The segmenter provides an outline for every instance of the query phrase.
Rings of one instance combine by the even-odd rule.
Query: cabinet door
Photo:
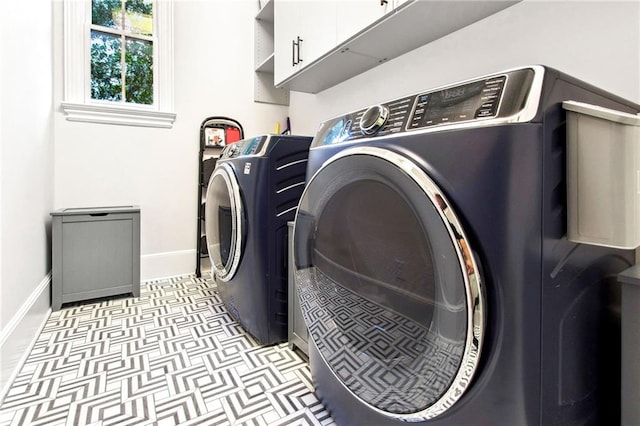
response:
[[[289,77],[301,67],[295,66],[294,57],[296,46],[293,44],[300,35],[301,21],[301,2],[297,1],[275,0],[274,8],[274,82],[276,86]]]
[[[336,30],[337,36],[337,44],[343,43],[380,19],[393,10],[393,5],[396,0],[389,0],[385,2],[378,0],[352,0],[342,2],[339,6],[337,12],[337,26]]]
[[[308,0],[300,2],[302,6],[301,17],[301,41],[299,54],[300,68],[304,68],[320,57],[332,50],[336,45],[336,21],[338,6],[338,0]]]
[[[129,214],[108,214],[105,220],[98,220],[91,216],[64,217],[62,228],[62,302],[94,298],[109,295],[130,292],[134,283],[139,282],[139,276],[135,275],[133,245],[135,228],[133,216]]]
[[[336,12],[339,4],[339,0],[312,0],[296,1],[276,0],[274,6],[274,51],[275,55],[274,80],[276,86],[336,47]]]

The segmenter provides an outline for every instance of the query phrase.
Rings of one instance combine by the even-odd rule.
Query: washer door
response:
[[[373,147],[357,147],[345,150],[328,160],[310,180],[301,200],[295,223],[294,238],[295,280],[299,290],[303,315],[319,352],[338,380],[355,396],[378,412],[403,421],[420,421],[436,417],[454,405],[467,388],[476,369],[484,335],[484,296],[477,266],[460,222],[437,186],[414,162],[391,151]]]
[[[228,164],[222,164],[213,171],[207,190],[205,210],[205,228],[209,256],[214,274],[219,280],[228,281],[233,278],[240,262],[241,254],[241,245],[243,238],[243,205],[238,182],[232,167]]]

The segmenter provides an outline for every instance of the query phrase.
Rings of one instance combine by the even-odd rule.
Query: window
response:
[[[91,43],[90,51],[91,65],[91,73],[90,82],[92,99],[152,105],[154,96],[153,77],[153,0],[92,0],[92,21],[90,33]]]
[[[172,0],[64,0],[64,57],[65,101],[61,104],[68,120],[155,127],[171,127],[176,115],[169,111],[173,108],[172,54]]]

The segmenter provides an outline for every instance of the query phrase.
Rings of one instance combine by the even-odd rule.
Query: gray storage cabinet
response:
[[[53,218],[52,231],[53,236],[52,311],[59,310],[63,303],[129,293],[138,298],[140,294],[140,210],[138,206],[122,206],[116,207],[78,208],[60,209],[51,213]]]

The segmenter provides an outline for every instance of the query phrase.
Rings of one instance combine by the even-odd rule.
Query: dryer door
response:
[[[338,379],[353,395],[384,415],[405,421],[420,421],[436,417],[454,405],[465,392],[476,369],[484,334],[484,296],[477,266],[458,218],[437,186],[415,163],[389,150],[372,147],[358,147],[345,150],[328,160],[310,180],[301,200],[295,222],[294,241],[295,276],[304,317],[319,353]]]
[[[232,279],[240,263],[243,234],[243,217],[244,211],[238,182],[232,167],[227,163],[217,166],[209,180],[205,209],[205,225],[208,250],[213,272],[217,278],[223,281]]]

